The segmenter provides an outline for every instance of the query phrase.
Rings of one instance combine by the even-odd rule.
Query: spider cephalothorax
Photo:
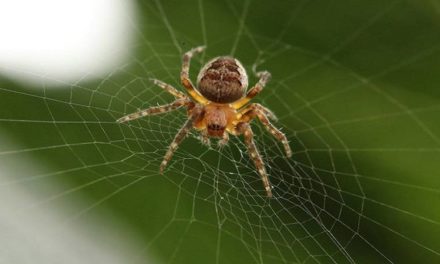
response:
[[[176,97],[175,101],[169,104],[150,108],[133,113],[120,118],[117,122],[127,122],[145,116],[168,112],[186,106],[188,111],[188,119],[176,135],[167,152],[160,166],[161,174],[178,146],[193,127],[201,132],[202,143],[209,144],[209,137],[221,138],[218,145],[224,145],[229,141],[229,134],[237,136],[243,134],[248,151],[261,177],[268,196],[272,198],[272,191],[264,164],[253,139],[253,132],[249,124],[256,116],[271,134],[284,144],[286,154],[289,158],[292,153],[285,135],[271,124],[269,119],[275,119],[275,115],[267,108],[259,104],[254,103],[248,105],[249,101],[261,91],[270,78],[270,73],[266,71],[255,73],[260,78],[257,84],[246,93],[248,79],[245,69],[237,59],[227,56],[214,58],[201,69],[197,79],[197,90],[189,78],[189,67],[192,56],[203,51],[205,47],[197,47],[184,54],[181,75],[181,81],[190,96],[184,94],[170,85],[153,78],[154,83]]]

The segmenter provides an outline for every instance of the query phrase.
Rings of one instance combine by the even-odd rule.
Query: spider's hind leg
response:
[[[189,74],[190,64],[192,58],[196,53],[200,53],[207,47],[203,46],[199,46],[199,47],[194,48],[184,54],[182,59],[182,63],[181,76],[180,74],[182,86],[183,85],[186,89],[187,91],[191,96],[193,99],[202,104],[204,104],[208,103],[208,100],[201,95],[194,87],[194,86],[189,78]]]
[[[264,71],[256,73],[259,78],[259,80],[255,86],[250,89],[247,93],[246,96],[235,102],[231,105],[236,109],[238,109],[242,107],[247,104],[250,100],[260,93],[266,85],[269,80],[270,80],[271,76],[271,74],[267,71]]]

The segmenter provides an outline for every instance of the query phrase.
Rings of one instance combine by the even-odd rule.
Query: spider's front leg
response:
[[[287,157],[291,158],[292,152],[289,143],[285,134],[275,127],[269,120],[268,115],[273,114],[270,110],[260,104],[254,103],[240,111],[241,119],[244,122],[248,122],[257,116],[261,122],[268,132],[272,134],[276,139],[282,143]]]
[[[218,146],[220,149],[227,145],[227,144],[229,141],[229,135],[227,131],[225,131],[223,135],[221,140],[218,141]]]
[[[211,143],[209,137],[209,136],[206,129],[205,129],[200,132],[200,139],[203,145],[205,145],[209,147]]]
[[[244,122],[238,124],[236,128],[238,133],[236,134],[243,134],[246,146],[247,146],[248,152],[256,167],[258,172],[260,175],[265,189],[268,197],[270,198],[274,195],[272,195],[271,185],[265,168],[264,163],[258,150],[253,139],[254,135],[252,130],[249,124]]]
[[[208,100],[203,97],[194,87],[189,77],[190,62],[192,57],[197,53],[201,53],[206,47],[204,46],[200,46],[195,48],[194,48],[187,52],[183,55],[181,75],[180,74],[182,84],[187,90],[187,91],[191,96],[193,98],[198,102],[202,104],[204,104],[208,103]]]
[[[187,135],[193,126],[195,121],[199,119],[202,115],[202,106],[198,105],[196,105],[192,110],[190,115],[185,123],[181,128],[174,138],[168,149],[160,166],[160,173],[163,174],[163,172],[166,166],[171,159],[174,153],[178,147],[179,145]]]
[[[139,118],[150,115],[155,115],[172,111],[177,109],[183,106],[188,104],[190,102],[189,99],[185,98],[186,99],[179,99],[169,104],[153,107],[152,107],[129,114],[118,119],[117,122],[122,123],[138,119]]]

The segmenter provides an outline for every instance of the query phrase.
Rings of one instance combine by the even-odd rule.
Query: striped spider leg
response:
[[[266,191],[267,197],[272,198],[273,195],[271,185],[266,171],[265,166],[260,153],[259,152],[254,141],[254,134],[249,123],[245,122],[237,123],[235,134],[239,135],[242,134],[244,135],[244,140],[248,150],[248,152],[256,167],[259,174],[260,174],[264,187]]]
[[[174,153],[177,149],[179,145],[187,135],[189,132],[193,127],[195,122],[202,117],[203,110],[203,106],[199,105],[195,105],[193,109],[191,109],[188,119],[175,136],[166,153],[162,162],[160,166],[160,173],[163,174],[163,172],[166,166],[171,159]]]
[[[184,94],[172,86],[159,80],[155,79],[150,79],[152,82],[177,98],[174,102],[168,104],[157,106],[152,107],[135,112],[122,117],[117,120],[117,122],[122,123],[135,120],[145,116],[154,115],[165,113],[175,110],[183,106],[188,106],[190,103],[190,99]]]
[[[250,121],[256,117],[257,117],[268,131],[277,139],[283,144],[287,157],[291,157],[292,153],[287,137],[270,122],[268,116],[274,117],[272,112],[266,108],[259,104],[253,103],[241,110],[240,109],[239,115],[240,117],[239,122],[236,127],[236,134],[244,134],[245,143],[248,149],[249,154],[255,165],[262,179],[264,187],[267,193],[267,197],[272,197],[272,193],[270,183],[266,169],[264,163],[258,150],[256,146],[253,138],[254,134],[249,124]]]
[[[292,152],[289,143],[285,134],[278,129],[270,122],[269,118],[274,119],[276,118],[270,110],[261,105],[257,103],[253,103],[248,106],[240,111],[241,119],[242,122],[249,122],[256,117],[257,117],[269,133],[271,133],[276,139],[282,143],[287,157],[289,158],[292,156]]]
[[[177,109],[181,107],[189,104],[191,102],[187,99],[178,99],[173,102],[168,104],[152,107],[135,112],[122,117],[117,120],[117,122],[122,123],[135,120],[145,116],[154,115],[165,113],[176,110]]]

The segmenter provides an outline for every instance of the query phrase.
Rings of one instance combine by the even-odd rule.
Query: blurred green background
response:
[[[73,210],[66,221],[86,222],[104,211],[126,222],[143,241],[130,263],[138,263],[143,254],[150,254],[164,263],[440,263],[440,2],[433,0],[382,1],[377,0],[301,1],[158,1],[137,2],[139,17],[134,23],[137,36],[129,62],[102,79],[72,84],[66,89],[49,89],[43,85],[37,89],[21,86],[5,78],[0,79],[0,125],[3,133],[18,142],[19,146],[6,144],[0,147],[0,165],[12,167],[27,166],[19,161],[31,158],[40,168],[22,176],[13,183],[43,192],[51,203],[67,206],[80,199],[88,201],[82,210]],[[201,146],[194,133],[181,145],[164,176],[158,174],[159,165],[168,145],[185,118],[184,111],[143,119],[122,125],[115,123],[116,119],[139,108],[170,102],[173,98],[148,82],[148,78],[155,77],[178,87],[182,53],[198,45],[207,45],[207,51],[194,59],[190,72],[194,81],[202,63],[215,56],[231,54],[241,60],[249,72],[253,64],[272,73],[273,79],[255,100],[272,109],[279,117],[277,124],[289,137],[295,155],[289,160],[283,157],[282,148],[255,122],[258,146],[265,158],[274,188],[275,199],[266,200],[262,185],[240,139],[234,139],[223,150]],[[104,226],[113,221],[112,216],[98,220]]]

